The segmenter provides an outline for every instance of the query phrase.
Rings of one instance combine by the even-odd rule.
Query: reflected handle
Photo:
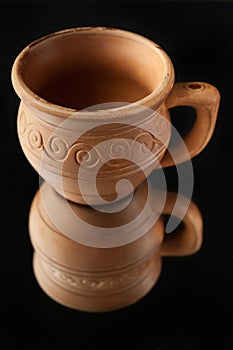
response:
[[[171,92],[167,98],[165,104],[168,109],[179,106],[188,106],[193,107],[196,111],[196,119],[193,127],[189,133],[185,136],[183,140],[187,148],[188,152],[182,152],[184,148],[179,141],[173,145],[171,149],[171,154],[175,155],[175,163],[168,150],[161,161],[161,166],[166,167],[186,161],[200,153],[205,147],[211,138],[215,127],[217,116],[220,100],[220,95],[218,91],[214,86],[207,83],[199,82],[191,82],[189,83],[175,83],[175,84]]]
[[[198,251],[200,247],[202,242],[203,230],[203,224],[202,217],[199,210],[196,205],[192,202],[190,202],[188,209],[184,217],[183,216],[185,202],[186,204],[188,200],[180,196],[177,200],[177,194],[173,193],[168,193],[166,201],[163,212],[163,214],[171,215],[175,202],[178,209],[177,213],[177,217],[181,219],[184,225],[183,229],[176,229],[173,233],[165,234],[163,242],[160,249],[160,256],[181,256],[190,255]]]

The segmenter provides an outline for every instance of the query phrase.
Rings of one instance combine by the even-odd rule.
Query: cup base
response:
[[[159,277],[161,269],[161,259],[152,255],[146,262],[141,265],[138,271],[134,271],[135,277],[128,275],[129,276],[124,275],[116,277],[121,279],[120,284],[124,278],[127,282],[131,277],[131,283],[120,289],[116,288],[105,289],[100,287],[104,285],[104,281],[100,282],[93,279],[88,281],[83,276],[81,282],[85,288],[77,288],[77,280],[75,285],[74,278],[66,274],[60,273],[47,261],[38,253],[34,251],[33,262],[33,268],[36,279],[43,291],[51,298],[57,302],[67,307],[81,311],[92,312],[105,312],[120,309],[130,305],[136,302],[148,293],[156,283]],[[117,285],[117,281],[112,278],[112,283]]]

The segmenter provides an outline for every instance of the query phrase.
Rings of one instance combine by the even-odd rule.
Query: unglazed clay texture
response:
[[[96,127],[89,132],[84,133],[77,141],[75,129],[82,127],[82,123],[76,122],[73,130],[66,129],[66,126],[57,129],[56,135],[52,135],[54,129],[59,127],[63,120],[59,119],[55,123],[51,123],[50,117],[44,119],[41,123],[25,104],[21,104],[19,109],[18,126],[18,132],[21,144],[25,154],[35,169],[42,172],[42,175],[56,190],[67,198],[78,203],[85,203],[81,195],[77,180],[77,176],[81,162],[85,171],[80,181],[84,183],[85,189],[85,195],[88,197],[91,204],[99,204],[98,199],[93,194],[88,192],[90,185],[96,172],[97,167],[101,164],[103,165],[98,172],[97,177],[97,186],[102,197],[107,200],[112,200],[115,196],[115,186],[118,181],[126,178],[131,181],[135,189],[145,178],[145,174],[147,175],[153,170],[155,162],[161,159],[166,150],[164,146],[168,144],[170,135],[170,125],[156,115],[151,115],[144,121],[142,121],[140,127],[131,126],[126,123],[114,123]],[[95,149],[95,146],[107,140],[110,141],[107,147],[102,147],[101,151]],[[144,129],[144,123],[149,124],[152,133]],[[152,156],[148,157],[145,150],[150,150]],[[59,180],[62,175],[62,189],[59,185]],[[40,169],[42,158],[43,156],[43,169]],[[136,162],[124,159],[126,157]],[[56,164],[62,164],[60,169]],[[86,160],[85,155],[89,155]],[[90,150],[93,150],[90,156]],[[147,156],[147,162],[144,157]],[[125,196],[129,194],[126,191]],[[135,146],[130,143],[134,142]],[[158,138],[154,137],[158,134]],[[141,148],[137,146],[140,144]],[[109,158],[113,160],[108,161]]]
[[[41,194],[46,195],[52,205],[61,200],[61,204],[54,219],[55,223],[65,210],[63,206],[66,202],[48,184],[44,183],[36,195],[31,208],[29,224],[31,240],[35,249],[34,262],[34,271],[41,286],[48,295],[64,305],[77,309],[87,311],[108,311],[123,307],[135,302],[148,292],[155,284],[160,274],[162,256],[179,256],[192,254],[198,250],[202,241],[202,221],[200,213],[196,206],[191,203],[184,219],[185,228],[181,231],[168,236],[164,236],[164,225],[162,216],[144,236],[133,242],[116,248],[95,248],[86,246],[73,241],[57,228],[50,218],[44,206]],[[143,182],[135,192],[133,199],[129,206],[120,213],[109,214],[103,213],[101,218],[97,217],[94,209],[71,202],[69,204],[73,212],[82,219],[96,226],[97,233],[100,226],[111,227],[115,225],[121,226],[132,219],[134,215],[142,210],[147,196],[146,186]],[[170,193],[167,198],[164,209],[164,213],[171,214],[177,195]],[[68,232],[73,223],[67,220],[65,228]],[[81,229],[76,225],[77,232]],[[140,224],[143,225],[143,219]]]
[[[25,154],[31,164],[51,186],[68,199],[78,203],[86,203],[85,198],[88,198],[88,204],[101,204],[100,197],[111,202],[116,196],[115,188],[118,181],[124,178],[130,180],[134,189],[159,165],[163,167],[174,165],[174,160],[166,150],[169,143],[171,133],[169,108],[181,105],[195,107],[197,114],[196,123],[184,140],[188,153],[181,152],[179,143],[174,146],[175,164],[180,163],[196,155],[205,147],[212,135],[215,125],[219,103],[219,94],[216,88],[206,83],[178,83],[174,85],[174,70],[170,59],[159,46],[147,39],[129,32],[104,28],[79,28],[56,33],[36,41],[23,50],[14,63],[12,74],[13,85],[21,100],[18,117],[18,132],[20,141]],[[127,161],[123,158],[133,150],[127,139],[142,144],[141,152],[137,151],[137,156]],[[90,191],[90,183],[100,161],[103,161],[103,165],[97,175],[96,183],[100,196]],[[110,103],[112,107],[117,102],[126,103],[125,107],[102,110],[103,107],[89,110],[90,106],[101,103]],[[109,141],[108,147],[101,155],[92,149],[105,140]],[[77,180],[80,162],[86,169],[80,179],[82,190]],[[150,108],[151,112],[145,116],[138,114],[139,107]],[[110,152],[112,158],[117,157],[114,161],[104,163],[106,152]],[[143,153],[143,146],[154,155]],[[130,88],[132,80],[137,89]],[[124,191],[125,197],[131,192]]]
[[[119,309],[135,302],[145,295],[156,283],[160,275],[162,256],[182,256],[195,253],[202,244],[202,219],[198,208],[181,196],[169,193],[161,210],[157,209],[157,204],[163,204],[160,196],[154,194],[155,206],[148,205],[148,190],[146,178],[153,170],[182,163],[199,154],[208,143],[214,131],[220,99],[219,91],[213,86],[205,82],[175,83],[174,69],[170,59],[160,46],[139,35],[118,29],[97,27],[70,29],[48,35],[33,42],[22,51],[15,60],[12,71],[12,81],[16,92],[21,100],[18,112],[18,132],[20,143],[27,159],[45,181],[36,194],[30,210],[29,227],[31,240],[35,250],[33,266],[36,278],[44,291],[53,299],[71,308],[95,312]],[[169,109],[178,106],[190,106],[196,110],[196,119],[192,128],[186,136],[177,140],[170,146],[171,135],[174,135]],[[175,204],[177,216],[184,224],[183,228],[168,235],[164,234],[164,214],[171,215]],[[109,209],[127,202],[131,194],[133,199],[122,210],[103,212],[97,209],[103,204]],[[90,235],[83,222],[94,228]],[[121,181],[121,191],[116,190],[119,181],[125,179],[130,182]],[[117,235],[110,229],[118,227]],[[155,221],[153,213],[158,214]]]

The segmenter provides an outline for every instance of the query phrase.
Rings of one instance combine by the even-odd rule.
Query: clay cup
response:
[[[21,101],[18,113],[18,133],[21,145],[28,160],[44,179],[60,194],[73,202],[85,204],[101,204],[105,201],[120,199],[132,192],[154,169],[178,164],[195,156],[205,147],[212,135],[215,125],[219,103],[219,91],[213,86],[204,82],[174,83],[174,70],[171,60],[159,45],[137,34],[118,29],[98,27],[68,29],[45,36],[28,45],[18,56],[13,64],[12,75],[13,85]],[[196,110],[196,120],[191,130],[182,140],[169,148],[172,128],[169,109],[178,106],[190,106]],[[117,183],[123,179],[129,180],[133,186],[121,182],[121,191],[117,191]]]

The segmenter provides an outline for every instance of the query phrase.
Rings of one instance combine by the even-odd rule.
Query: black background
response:
[[[206,3],[141,1],[85,2],[19,2],[0,2],[0,71],[1,159],[1,251],[1,308],[0,349],[54,349],[60,345],[80,349],[128,349],[135,348],[161,350],[172,349],[233,349],[233,246],[232,209],[232,134],[233,34],[233,3],[215,2]],[[203,247],[197,254],[189,257],[164,259],[162,274],[158,283],[149,294],[136,304],[122,310],[104,314],[91,314],[71,310],[56,303],[46,296],[37,284],[32,271],[32,249],[27,230],[27,218],[31,201],[38,187],[38,176],[26,160],[19,145],[16,130],[16,117],[19,100],[11,87],[10,75],[11,67],[16,56],[28,43],[48,33],[70,27],[97,25],[116,27],[136,32],[148,37],[162,46],[172,59],[175,68],[177,81],[207,81],[218,87],[222,97],[218,120],[214,136],[205,150],[193,160],[195,179],[193,199],[201,209],[205,224]],[[172,116],[176,125],[183,132],[192,118],[191,110],[176,109]],[[169,188],[175,189],[176,175],[175,169],[166,169]]]

